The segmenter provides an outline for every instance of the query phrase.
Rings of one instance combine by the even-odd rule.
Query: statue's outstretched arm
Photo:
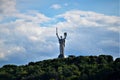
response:
[[[57,32],[56,34],[58,39],[59,39],[59,36]]]
[[[58,34],[57,27],[56,29],[56,34],[58,39],[60,39]]]

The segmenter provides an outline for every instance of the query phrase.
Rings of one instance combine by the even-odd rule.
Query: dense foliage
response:
[[[0,80],[120,80],[120,58],[116,58],[116,60],[113,60],[113,57],[109,55],[101,55],[97,56],[82,56],[74,57],[76,56],[71,56],[67,58],[59,59],[46,60],[38,62],[31,62],[27,65],[20,66],[12,65],[5,65],[1,68],[0,69]]]

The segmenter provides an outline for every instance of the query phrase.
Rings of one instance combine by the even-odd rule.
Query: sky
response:
[[[65,56],[72,55],[78,56],[83,55],[81,56],[98,55],[96,56],[103,54],[107,55],[111,55],[115,58],[120,57],[120,50],[119,52],[120,46],[119,34],[120,28],[120,14],[119,16],[120,8],[120,0],[0,0],[0,66],[7,65],[5,64],[23,65],[27,64],[30,62],[34,62],[49,59],[57,58],[59,54],[59,45],[58,40],[56,36],[56,26],[58,29],[59,36],[63,36],[64,32],[67,32],[67,35],[65,49]]]

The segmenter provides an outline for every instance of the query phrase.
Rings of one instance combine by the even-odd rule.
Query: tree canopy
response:
[[[55,59],[45,60],[37,62],[30,62],[26,65],[22,65],[20,66],[9,64],[10,65],[5,65],[1,68],[0,69],[0,80],[119,80],[120,78],[120,58],[116,58],[114,61],[113,58],[111,55],[100,55],[98,56],[77,56],[79,57],[71,56],[67,57],[69,58]]]

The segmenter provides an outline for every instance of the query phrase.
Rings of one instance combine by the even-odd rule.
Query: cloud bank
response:
[[[45,15],[42,13],[35,11],[31,11],[33,10],[24,13],[17,11],[16,7],[15,6],[15,0],[10,0],[9,3],[4,1],[5,0],[1,0],[0,4],[1,4],[2,8],[0,8],[0,13],[2,13],[0,22],[0,59],[1,65],[3,64],[12,63],[21,64],[26,63],[32,61],[36,61],[51,58],[55,58],[57,57],[59,53],[58,46],[59,45],[55,34],[55,28],[58,27],[59,31],[59,35],[63,35],[63,32],[67,32],[68,34],[66,41],[65,54],[68,55],[72,54],[75,55],[91,55],[108,54],[112,55],[116,57],[120,56],[119,53],[119,30],[120,32],[119,25],[120,17],[114,16],[110,16],[102,14],[89,11],[73,10],[67,11],[64,13],[57,15],[53,17],[49,17]],[[9,8],[11,9],[10,12],[6,6],[9,5],[13,5]],[[7,16],[6,15],[6,13],[12,13]],[[59,6],[54,9],[56,9],[60,8],[60,6]],[[6,18],[1,18],[4,16],[6,16]]]

